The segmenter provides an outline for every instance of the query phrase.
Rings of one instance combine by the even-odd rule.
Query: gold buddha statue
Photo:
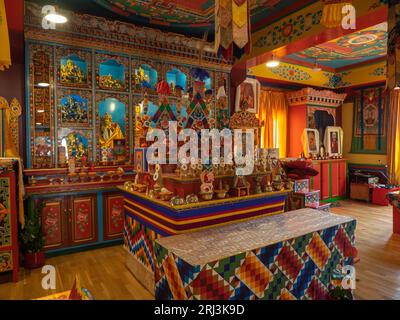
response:
[[[117,139],[123,139],[125,138],[123,133],[118,123],[113,123],[113,121],[112,116],[108,113],[106,113],[102,119],[101,131],[101,135],[99,141],[101,147],[104,148],[114,148],[114,140]]]

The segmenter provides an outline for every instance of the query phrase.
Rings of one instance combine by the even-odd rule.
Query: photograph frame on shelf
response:
[[[257,113],[259,109],[259,102],[261,86],[259,80],[252,78],[246,78],[237,88],[236,92],[235,107],[235,112],[246,111],[253,113]],[[250,106],[244,104],[245,101],[249,105],[248,99],[252,96],[248,94],[250,89],[251,87],[251,94],[253,95],[252,100],[252,104],[250,100]]]
[[[307,128],[305,128],[303,133],[303,137],[304,151],[306,152],[306,156],[313,155],[317,155],[319,154],[320,144],[319,132],[317,129]]]
[[[325,148],[328,155],[328,156],[333,157],[338,157],[342,155],[343,153],[343,131],[341,127],[327,127],[326,130],[324,140]]]

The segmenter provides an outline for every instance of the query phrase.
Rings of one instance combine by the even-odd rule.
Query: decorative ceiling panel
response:
[[[105,8],[123,16],[128,17],[135,21],[139,17],[145,18],[154,23],[167,24],[185,24],[202,26],[207,25],[211,26],[214,22],[214,11],[215,1],[213,0],[157,0],[92,0]],[[256,17],[257,23],[262,17],[267,18],[268,16],[286,8],[294,3],[290,0],[250,0],[251,10],[252,17]]]
[[[304,62],[309,63],[314,63],[316,58],[320,65],[336,69],[347,66],[377,59],[386,55],[387,51],[387,23],[383,23],[336,39],[307,49],[297,53],[289,55],[287,57],[300,63]]]

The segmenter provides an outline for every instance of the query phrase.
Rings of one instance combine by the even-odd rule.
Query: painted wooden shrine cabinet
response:
[[[115,243],[122,240],[123,220],[123,194],[117,187],[134,180],[135,170],[144,171],[144,167],[134,168],[141,153],[134,150],[146,148],[146,132],[152,128],[166,128],[169,120],[176,120],[181,128],[199,127],[212,128],[223,128],[229,125],[229,78],[231,66],[230,61],[223,61],[209,50],[200,51],[200,40],[111,20],[70,12],[68,27],[61,26],[51,32],[42,28],[41,6],[28,2],[26,6],[25,22],[26,58],[27,133],[26,148],[27,160],[25,174],[27,196],[37,204],[44,201],[45,205],[42,214],[42,224],[46,239],[46,249],[52,252]],[[201,82],[196,77],[200,55],[202,58]],[[165,88],[161,100],[158,86],[162,80]],[[217,97],[217,92],[224,92]]]
[[[328,90],[321,91],[310,88],[305,88],[299,91],[286,93],[289,104],[288,127],[288,157],[298,157],[303,152],[303,148],[301,139],[304,129],[308,128],[318,130],[320,139],[319,145],[324,145],[324,140],[325,130],[327,126],[340,126],[339,119],[338,109],[343,104],[346,94],[337,94]],[[327,202],[335,201],[346,197],[347,177],[347,161],[344,159],[331,159],[327,160],[313,160],[313,168],[319,172],[318,176],[314,177],[310,180],[310,186],[312,190],[320,190],[320,200]]]
[[[16,197],[17,193],[16,162],[15,160],[5,158],[1,158],[0,161],[0,282],[11,280],[14,282],[18,282],[19,262],[18,233],[18,216],[17,201]]]
[[[289,105],[288,122],[288,146],[288,157],[293,157],[298,158],[303,151],[301,138],[303,134],[304,129],[308,128],[318,130],[320,139],[320,145],[324,144],[325,129],[329,126],[340,126],[338,119],[339,117],[337,108],[341,107],[346,97],[346,94],[337,94],[332,91],[326,90],[321,91],[310,88],[306,88],[295,92],[287,92],[287,97]]]

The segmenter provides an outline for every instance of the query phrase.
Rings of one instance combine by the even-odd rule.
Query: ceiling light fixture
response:
[[[278,59],[277,60],[273,54],[271,61],[270,59],[266,64],[267,67],[270,68],[274,68],[279,66],[280,65],[280,61]]]
[[[37,84],[39,87],[49,87],[50,85],[50,84],[45,82],[41,82]]]
[[[58,9],[57,5],[53,5],[55,6],[51,6],[51,10],[48,10],[48,11],[44,18],[48,21],[52,23],[58,24],[62,24],[67,22],[68,21],[67,17],[63,15],[56,11]]]

